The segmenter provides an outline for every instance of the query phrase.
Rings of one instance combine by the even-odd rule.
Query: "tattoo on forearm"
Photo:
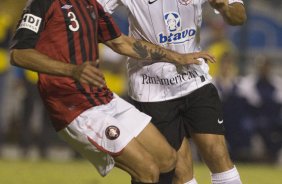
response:
[[[145,45],[141,45],[143,44],[139,41],[137,41],[133,44],[133,48],[136,53],[143,59],[148,57],[148,53],[147,46]]]
[[[145,45],[140,42],[142,41],[135,41],[137,42],[133,43],[133,48],[136,53],[140,56],[140,58],[144,59],[148,57],[150,53],[150,56],[153,61],[154,60],[160,60],[166,57],[166,55],[164,51],[161,51],[163,50],[159,48],[155,48],[148,50],[148,47]]]
[[[165,52],[160,49],[160,48],[156,48],[158,49],[150,50],[150,52],[152,60],[160,60],[164,58],[165,58],[166,54],[164,53]]]

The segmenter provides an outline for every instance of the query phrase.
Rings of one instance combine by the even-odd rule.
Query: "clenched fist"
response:
[[[80,65],[78,65],[73,69],[72,74],[73,79],[82,83],[97,87],[101,88],[105,86],[105,81],[104,76],[102,73],[96,66],[98,63],[98,61],[91,61],[93,62],[88,61]]]

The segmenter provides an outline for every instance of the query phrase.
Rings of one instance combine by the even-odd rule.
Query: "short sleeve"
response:
[[[229,0],[229,4],[236,3],[236,2],[241,3],[243,4],[243,0]]]
[[[98,6],[98,36],[99,42],[106,42],[106,41],[114,39],[120,36],[121,34],[121,33],[118,27],[115,22],[114,22],[112,17],[111,17],[109,13],[105,12],[102,6],[98,3],[97,2]]]
[[[243,1],[241,0],[228,0],[228,4],[237,3],[242,3],[243,5]],[[216,14],[218,14],[220,13],[216,10],[214,10]]]
[[[12,39],[10,46],[11,49],[20,49],[35,48],[38,39],[40,34],[44,27],[45,17],[46,12],[47,12],[53,1],[51,0],[29,0],[27,3],[26,7],[23,11],[21,18],[18,23],[16,31]]]
[[[111,14],[112,14],[117,7],[121,5],[122,5],[122,4],[121,0],[97,0],[102,6],[106,12],[107,12]]]

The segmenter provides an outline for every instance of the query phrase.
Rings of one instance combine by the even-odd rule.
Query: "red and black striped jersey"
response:
[[[121,33],[109,14],[105,13],[102,6],[94,0],[29,0],[17,27],[17,29],[11,44],[11,49],[35,49],[53,59],[63,62],[79,65],[86,61],[95,61],[98,57],[98,42],[104,42],[119,37]],[[113,96],[112,92],[107,88],[97,88],[82,84],[67,77],[61,77],[44,74],[39,74],[39,80],[38,85],[41,96],[44,102],[47,107],[56,130],[62,129],[83,111],[91,107],[107,103],[112,100]]]

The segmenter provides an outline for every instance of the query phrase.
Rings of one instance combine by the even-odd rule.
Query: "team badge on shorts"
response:
[[[187,6],[187,5],[191,3],[192,0],[178,0],[180,4]]]
[[[106,137],[111,140],[114,140],[118,138],[120,134],[120,130],[115,126],[110,126],[106,128],[105,133]]]

